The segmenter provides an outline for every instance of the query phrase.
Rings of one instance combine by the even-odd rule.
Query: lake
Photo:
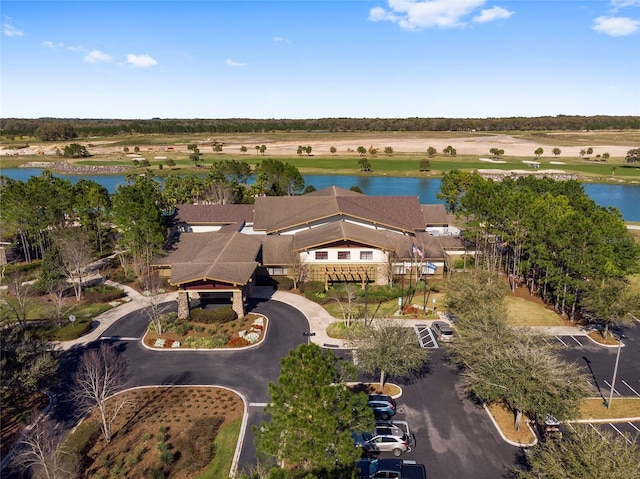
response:
[[[440,178],[422,178],[375,176],[308,175],[303,175],[306,185],[313,185],[317,190],[330,186],[337,186],[347,189],[357,185],[365,194],[373,196],[418,196],[422,204],[442,203],[435,197],[440,187]],[[640,222],[640,185],[620,184],[599,184],[583,183],[585,191],[597,204],[607,207],[614,207],[618,209],[626,221]],[[106,187],[110,193],[114,193],[119,185],[125,184],[125,179],[123,175],[106,176],[98,175],[54,175],[68,179],[74,184],[81,179],[87,179],[92,180]],[[29,177],[41,174],[41,169],[35,168],[11,168],[0,170],[0,174],[17,180],[26,181]]]

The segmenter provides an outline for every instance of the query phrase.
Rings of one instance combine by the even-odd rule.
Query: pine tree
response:
[[[367,406],[367,396],[363,393],[355,394],[346,387],[344,380],[353,378],[354,372],[352,365],[343,362],[330,351],[324,352],[316,344],[302,345],[281,360],[281,372],[277,384],[271,383],[269,387],[271,401],[265,410],[272,418],[255,429],[257,450],[275,458],[284,469],[312,473],[318,476],[331,476],[332,471],[337,471],[352,467],[362,452],[355,447],[351,433],[372,430],[374,422],[373,411]]]

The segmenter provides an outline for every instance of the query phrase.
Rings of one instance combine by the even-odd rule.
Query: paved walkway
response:
[[[269,298],[289,304],[305,315],[309,324],[309,331],[316,334],[310,337],[310,341],[322,347],[338,349],[345,348],[344,340],[329,337],[326,332],[328,325],[341,319],[332,317],[322,306],[300,295],[282,291],[272,292],[270,287],[256,292],[257,297]],[[81,337],[74,340],[55,343],[55,349],[60,350],[67,350],[86,345],[99,339],[105,330],[122,317],[132,312],[149,306],[150,302],[149,298],[130,287],[122,284],[107,280],[105,284],[123,289],[131,300],[93,318],[98,323],[90,332]],[[582,328],[567,326],[538,326],[531,328],[543,334],[554,336],[586,336],[588,331]],[[418,324],[432,325],[433,320],[420,320],[396,319],[397,324],[412,327]],[[170,292],[158,296],[154,299],[159,303],[177,300],[177,292]],[[449,321],[445,313],[439,312],[440,320]]]
[[[150,299],[131,287],[108,280],[103,283],[124,290],[130,300],[95,317],[93,321],[98,323],[90,332],[74,340],[53,343],[56,350],[69,350],[75,348],[84,346],[99,339],[102,335],[104,331],[120,318],[132,312],[150,305]],[[173,300],[177,300],[177,292],[172,292],[159,295],[153,299],[157,304]]]

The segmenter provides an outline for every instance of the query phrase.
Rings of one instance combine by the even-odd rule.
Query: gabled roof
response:
[[[341,196],[323,195],[316,196],[308,195],[293,197],[262,197],[256,198],[254,214],[254,231],[262,230],[269,234],[284,231],[327,219],[350,218],[361,220],[376,225],[407,232],[411,232],[424,230],[424,219],[417,196],[369,196],[358,194]]]
[[[336,186],[330,186],[320,190],[316,190],[316,191],[304,194],[306,196],[361,196],[364,194]]]
[[[445,208],[443,204],[429,204],[425,205],[421,205],[421,207],[424,219],[425,225],[445,225],[449,223],[449,219]]]
[[[324,225],[312,228],[296,233],[293,243],[294,249],[298,251],[316,248],[342,241],[350,241],[386,250],[394,249],[398,243],[404,242],[404,235],[384,230],[377,230],[345,221],[336,221]]]
[[[254,209],[254,205],[227,204],[221,205],[209,205],[199,204],[195,205],[189,204],[185,204],[176,206],[176,214],[175,221],[180,223],[195,224],[224,224],[237,223],[242,221],[249,222],[253,222]]]
[[[280,265],[291,264],[294,260],[295,251],[293,246],[294,240],[294,235],[259,235],[255,237],[260,240],[263,246],[262,253],[262,265]]]
[[[262,244],[255,237],[236,232],[232,233],[211,232],[209,233],[182,233],[173,250],[164,257],[153,261],[157,265],[171,265],[171,284],[180,284],[201,280],[210,280],[234,284],[246,284],[258,265],[257,259]]]

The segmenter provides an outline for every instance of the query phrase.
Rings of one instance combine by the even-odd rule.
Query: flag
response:
[[[415,256],[420,256],[420,258],[424,259],[424,256],[420,249],[414,244],[412,244],[412,254]]]
[[[438,266],[435,264],[428,261],[427,260],[426,266],[429,274],[433,274],[437,270]]]

